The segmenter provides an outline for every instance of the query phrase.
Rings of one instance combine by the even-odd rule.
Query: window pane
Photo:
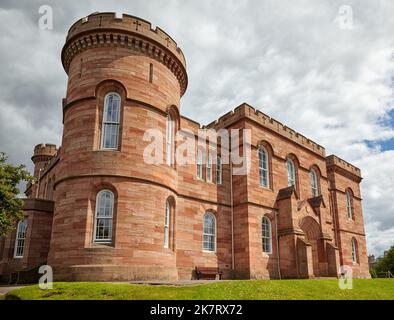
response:
[[[213,214],[208,213],[204,215],[203,223],[204,221],[203,230],[203,249],[207,251],[215,251],[215,244],[216,230],[215,219],[213,215]]]
[[[113,94],[109,94],[106,99],[105,112],[104,117],[104,121],[106,122],[119,123],[120,100],[118,96]]]
[[[198,149],[197,152],[197,177],[201,179],[202,179],[202,154],[201,150]]]
[[[166,205],[165,213],[164,230],[164,247],[167,248],[169,247],[169,236],[170,228],[169,230],[170,222],[171,206],[169,202],[167,200]]]
[[[293,162],[289,159],[287,160],[288,178],[288,185],[290,186],[294,186],[295,184],[295,170]]]
[[[217,177],[216,175],[217,184],[222,184],[222,167],[221,158],[219,157],[217,157],[217,167],[216,171]]]
[[[312,169],[310,172],[311,186],[312,191],[312,195],[316,197],[317,195],[318,197],[318,189],[317,180],[317,176],[316,172]]]
[[[259,171],[260,181],[260,185],[264,187],[268,187],[269,186],[268,179],[268,158],[267,153],[265,149],[261,147],[258,152],[259,156]]]
[[[271,224],[268,218],[264,217],[262,220],[262,246],[263,252],[267,253],[271,253],[272,249],[272,241],[271,228]]]
[[[102,148],[109,149],[114,149],[118,148],[119,123],[120,119],[120,97],[115,94],[110,94],[106,96],[104,110],[103,120],[102,135],[103,135],[102,140]]]
[[[166,140],[167,138],[166,145],[166,154],[167,164],[170,165],[173,163],[173,151],[174,129],[174,122],[169,115],[167,118],[167,135]]]
[[[207,171],[207,181],[210,182],[212,181],[212,155],[210,154],[208,154]]]
[[[27,219],[23,219],[25,220],[19,222],[18,225],[16,239],[15,243],[15,247],[14,256],[17,257],[22,257],[24,252],[24,248],[26,235],[27,227]]]
[[[96,232],[94,240],[99,242],[103,241],[107,242],[112,240],[112,225],[114,197],[112,191],[102,191],[98,194],[96,204],[97,205],[96,210],[96,228],[95,232]]]

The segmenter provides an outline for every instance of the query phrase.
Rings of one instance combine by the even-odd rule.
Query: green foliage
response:
[[[378,274],[376,270],[375,269],[371,269],[373,270],[370,270],[371,277],[374,278],[378,278]]]
[[[34,179],[29,173],[23,165],[15,166],[6,163],[7,158],[3,152],[0,152],[0,238],[6,236],[7,233],[14,229],[18,221],[20,221],[23,217],[23,210],[22,212],[23,201],[17,197],[20,192],[18,188],[19,183],[23,181],[32,182]]]
[[[6,299],[12,299],[35,300],[39,299],[52,300],[172,300],[239,300],[243,299],[252,300],[360,300],[371,299],[394,300],[394,279],[353,279],[353,289],[341,290],[338,284],[338,280],[263,280],[241,281],[243,280],[213,282],[207,281],[207,284],[200,284],[180,286],[153,285],[141,285],[125,283],[120,284],[87,282],[53,283],[53,289],[41,290],[37,285],[29,286],[11,291],[6,295]]]
[[[381,273],[390,271],[393,275],[394,273],[394,246],[392,246],[388,251],[385,257],[382,258],[379,262],[375,269],[377,273]]]

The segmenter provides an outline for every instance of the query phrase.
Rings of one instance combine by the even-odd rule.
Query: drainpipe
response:
[[[235,265],[234,246],[234,216],[233,197],[233,175],[232,158],[232,154],[230,150],[230,196],[231,216],[231,245],[232,265],[233,277],[234,279],[235,269]]]
[[[281,280],[280,263],[279,245],[278,225],[277,220],[278,222],[277,215],[280,213],[277,211],[275,211],[275,219],[276,237],[276,243],[277,261],[277,266],[279,279]]]

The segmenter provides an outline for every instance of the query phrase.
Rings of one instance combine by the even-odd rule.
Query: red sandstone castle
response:
[[[243,104],[205,127],[211,129],[248,129],[251,133],[250,171],[244,175],[234,175],[232,165],[221,163],[221,143],[217,144],[218,156],[214,158],[197,150],[196,164],[179,165],[173,160],[178,145],[174,138],[175,132],[189,130],[195,140],[201,125],[180,114],[180,98],[185,93],[188,82],[185,59],[182,52],[172,38],[159,28],[152,29],[150,22],[128,15],[118,18],[112,13],[95,13],[76,22],[70,29],[62,53],[62,62],[68,77],[67,95],[63,102],[63,120],[64,128],[61,148],[48,144],[36,145],[32,159],[37,183],[27,187],[24,206],[25,218],[9,236],[0,240],[0,274],[6,279],[48,263],[53,269],[55,280],[171,280],[196,278],[195,269],[214,268],[223,273],[223,278],[305,278],[337,276],[342,265],[352,268],[354,277],[369,277],[360,189],[361,175],[359,169],[333,155],[326,157],[324,148],[248,105]],[[164,135],[163,164],[148,164],[143,158],[144,150],[149,143],[142,137],[151,128],[159,129]]]

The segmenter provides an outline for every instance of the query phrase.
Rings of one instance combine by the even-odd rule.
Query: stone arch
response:
[[[310,244],[312,251],[312,255],[308,259],[312,258],[313,274],[315,277],[323,274],[320,270],[320,263],[324,262],[324,248],[321,237],[321,229],[319,223],[313,218],[309,216],[303,218],[300,222],[300,227],[305,234],[306,241]]]
[[[180,116],[178,108],[174,105],[171,105],[166,108],[166,113],[171,116],[171,118],[175,120],[175,132],[177,132],[180,128]]]
[[[123,100],[127,98],[128,96],[127,90],[123,83],[117,80],[113,79],[107,79],[100,82],[96,85],[95,92],[95,96],[96,98],[106,94],[106,93],[111,91],[119,94]]]

